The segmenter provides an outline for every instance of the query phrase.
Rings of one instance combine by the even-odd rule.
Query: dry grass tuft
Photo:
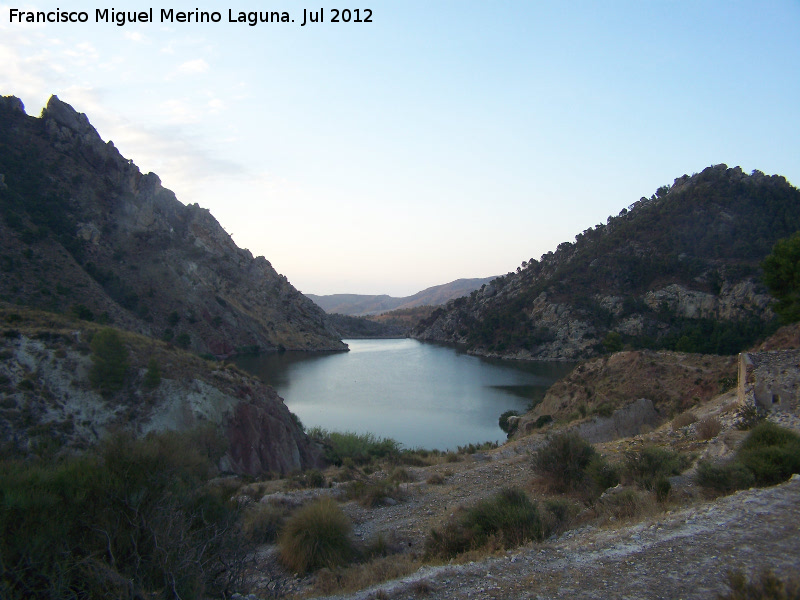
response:
[[[323,498],[301,508],[289,518],[279,538],[279,555],[281,560],[287,567],[296,572],[306,572],[323,567],[333,568],[344,564],[354,557],[355,551],[350,537],[351,527],[350,521],[335,502],[329,498]]]
[[[336,569],[322,569],[317,574],[313,589],[313,595],[327,595],[357,591],[391,580],[403,577],[419,569],[422,564],[408,553],[377,558],[370,561]]]
[[[722,424],[718,418],[714,417],[706,417],[699,422],[696,427],[696,436],[698,440],[709,440],[717,436],[722,429]]]
[[[673,419],[672,424],[672,430],[676,431],[694,423],[698,420],[695,414],[691,411],[687,411],[678,415]]]

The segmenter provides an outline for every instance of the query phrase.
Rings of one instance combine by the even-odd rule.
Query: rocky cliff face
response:
[[[269,472],[284,474],[322,465],[322,454],[310,441],[275,391],[258,380],[228,365],[207,362],[195,356],[136,334],[123,334],[124,343],[130,354],[130,365],[123,387],[115,393],[102,395],[89,385],[91,362],[88,341],[100,328],[94,325],[76,323],[50,315],[8,308],[0,310],[0,323],[4,326],[0,344],[0,437],[4,450],[23,454],[90,447],[114,431],[123,430],[140,437],[152,432],[188,430],[207,425],[227,439],[228,449],[220,465],[223,471],[256,476]],[[159,366],[162,376],[156,385],[145,383],[146,368],[152,359]]]
[[[4,186],[0,186],[0,282],[4,300],[51,310],[74,311],[84,318],[103,319],[127,329],[172,342],[201,353],[223,356],[245,349],[342,350],[346,348],[320,308],[297,291],[264,257],[254,258],[249,251],[238,248],[208,210],[179,202],[154,173],[142,174],[136,165],[122,157],[112,142],[103,142],[86,116],[53,96],[39,119],[27,116],[20,101],[12,97],[0,98],[0,171]]]
[[[524,261],[517,271],[496,279],[465,298],[450,301],[411,333],[419,339],[462,344],[475,354],[522,359],[585,359],[623,346],[714,353],[735,353],[769,331],[774,318],[770,309],[771,298],[759,280],[759,265],[777,240],[800,230],[800,192],[779,176],[767,176],[759,171],[747,176],[740,169],[717,165],[691,177],[683,176],[648,199],[643,198],[602,223],[577,235],[574,243],[566,242],[537,260]]]
[[[520,419],[518,430],[522,435],[535,431],[538,418],[548,415],[557,421],[593,417],[609,418],[643,398],[649,403],[632,409],[628,415],[618,414],[617,419],[643,419],[642,423],[655,426],[679,413],[708,400],[736,386],[736,358],[732,356],[715,356],[669,352],[625,351],[588,361],[578,366],[567,376],[558,381],[549,388],[542,402]],[[603,428],[590,425],[585,428],[595,433]],[[603,423],[609,427],[615,424],[611,423]],[[636,435],[636,431],[624,435]]]

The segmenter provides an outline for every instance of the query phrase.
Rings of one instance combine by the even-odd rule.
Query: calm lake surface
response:
[[[533,398],[541,398],[549,385],[572,369],[571,363],[547,362],[494,361],[471,356],[452,348],[408,339],[385,340],[345,340],[351,350],[345,353],[325,354],[287,353],[241,357],[236,361],[238,365],[272,385],[307,428],[318,426],[329,430],[368,433],[396,439],[406,448],[451,449],[471,443],[506,440],[498,424],[499,415],[508,410],[525,411]]]

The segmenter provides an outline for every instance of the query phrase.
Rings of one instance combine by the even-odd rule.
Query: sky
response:
[[[783,176],[800,186],[800,0],[625,0],[586,1],[367,0],[350,6],[372,22],[332,22],[335,10],[349,4],[321,1],[311,6],[295,0],[170,4],[170,0],[131,0],[117,6],[97,0],[0,2],[0,94],[20,97],[30,115],[38,116],[52,93],[86,115],[104,140],[110,140],[144,172],[155,172],[181,202],[208,208],[238,245],[265,257],[302,292],[406,295],[460,278],[500,275],[551,250],[678,177],[721,163]],[[86,11],[87,23],[11,23],[12,11],[54,11]],[[96,22],[96,10],[147,11],[153,8],[154,23]],[[231,13],[269,10],[287,13],[294,22],[249,24],[229,21]],[[161,22],[161,10],[189,11],[218,11],[219,23]],[[325,19],[302,27],[304,9]]]

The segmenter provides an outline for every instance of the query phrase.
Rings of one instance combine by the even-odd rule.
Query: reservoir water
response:
[[[498,425],[499,415],[508,410],[525,411],[532,400],[542,397],[548,386],[571,370],[572,364],[545,362],[494,361],[471,356],[452,348],[408,339],[346,340],[351,350],[345,353],[326,354],[286,353],[239,357],[236,364],[272,385],[307,428],[317,426],[334,431],[349,431],[393,438],[406,448],[451,449],[471,443],[505,440],[505,435]]]

